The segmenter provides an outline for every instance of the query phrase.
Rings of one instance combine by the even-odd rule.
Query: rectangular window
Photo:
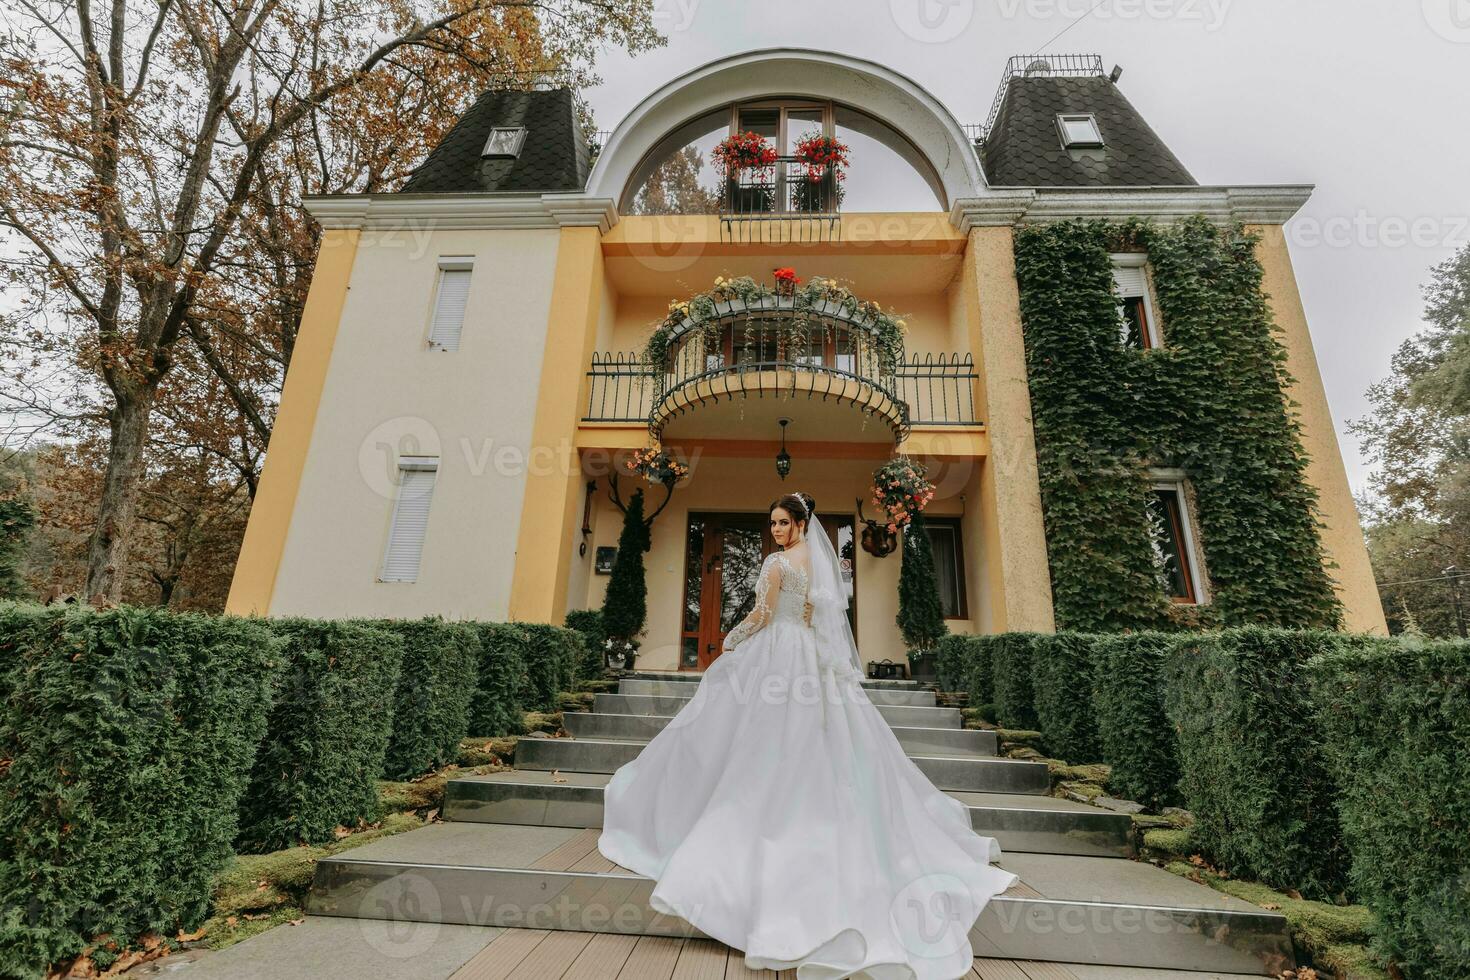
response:
[[[383,582],[415,582],[418,575],[432,497],[437,475],[438,459],[426,457],[405,457],[400,459],[398,467],[399,483],[379,580]]]
[[[459,349],[472,271],[472,259],[460,257],[446,257],[439,260],[439,274],[429,338],[429,346],[436,350],[455,351]]]
[[[1117,253],[1112,256],[1115,287],[1120,300],[1118,308],[1120,320],[1120,340],[1125,347],[1142,350],[1161,346],[1157,324],[1149,292],[1146,268],[1147,255],[1143,253]]]
[[[1081,114],[1059,114],[1056,119],[1064,147],[1068,149],[1093,148],[1103,147],[1104,143],[1096,117],[1088,112]]]
[[[1161,588],[1175,602],[1193,604],[1204,601],[1201,579],[1195,561],[1193,535],[1182,481],[1155,483],[1149,498],[1148,517],[1156,567]]]
[[[925,523],[933,554],[937,585],[944,617],[948,619],[968,619],[961,530],[961,519],[957,517],[925,517]]]

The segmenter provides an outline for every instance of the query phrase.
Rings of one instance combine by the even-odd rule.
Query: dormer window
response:
[[[524,143],[526,132],[526,127],[492,128],[482,151],[482,157],[489,159],[514,159],[518,157]]]
[[[1105,145],[1095,115],[1088,114],[1058,114],[1057,121],[1063,146],[1068,150],[1079,149],[1100,148]]]

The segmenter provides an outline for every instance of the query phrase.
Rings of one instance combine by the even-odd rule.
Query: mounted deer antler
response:
[[[877,558],[883,558],[897,549],[898,541],[896,533],[888,528],[886,524],[865,518],[863,501],[859,498],[856,502],[859,518],[865,526],[860,538],[863,550]]]

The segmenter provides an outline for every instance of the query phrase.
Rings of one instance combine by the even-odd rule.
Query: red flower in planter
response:
[[[774,270],[773,275],[775,279],[778,283],[783,285],[794,286],[798,284],[802,281],[796,274],[794,268],[788,267],[782,267]]]
[[[849,147],[839,140],[816,133],[810,133],[799,140],[795,148],[798,161],[805,167],[805,175],[808,180],[815,182],[824,178],[829,170],[833,171],[835,178],[840,181],[845,179],[845,169],[848,164]]]
[[[716,166],[726,177],[735,178],[742,170],[767,168],[772,166],[778,161],[778,152],[767,139],[752,131],[731,135],[720,142],[712,152]]]

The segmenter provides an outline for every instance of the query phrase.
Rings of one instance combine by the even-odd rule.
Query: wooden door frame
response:
[[[748,511],[688,511],[685,518],[684,574],[681,580],[680,613],[678,628],[678,670],[703,671],[720,654],[724,632],[718,628],[722,620],[722,600],[721,578],[713,574],[712,562],[723,556],[723,521],[732,518],[754,518],[761,522],[762,556],[768,555],[774,545],[764,513]],[[684,629],[689,575],[690,550],[688,546],[689,523],[698,520],[704,522],[704,537],[701,550],[699,627],[693,632]],[[833,515],[852,527],[853,539],[853,594],[851,606],[855,639],[858,598],[856,580],[858,528],[855,515]],[[691,638],[697,641],[697,666],[691,668],[683,666],[684,641]],[[836,537],[838,527],[835,523],[824,529],[834,550],[839,546]],[[714,630],[710,629],[709,609],[716,611],[713,618]],[[714,650],[708,648],[712,642]]]

